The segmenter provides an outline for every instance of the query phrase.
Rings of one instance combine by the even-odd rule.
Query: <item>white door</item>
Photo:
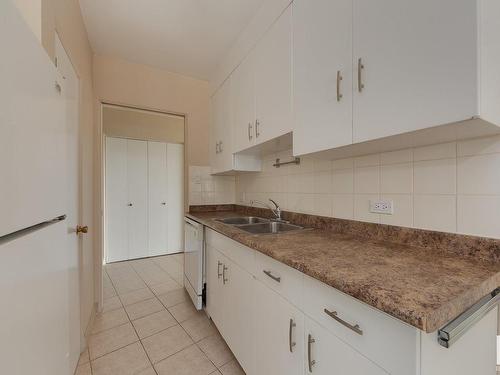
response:
[[[226,258],[224,264],[222,271],[223,291],[224,289],[223,314],[224,328],[223,335],[238,361],[247,374],[254,374],[255,358],[255,339],[260,339],[255,336],[255,318],[254,311],[255,307],[254,298],[254,280],[253,276],[231,261]]]
[[[303,361],[304,345],[303,341],[304,333],[304,314],[297,309],[282,297],[264,284],[257,280],[254,281],[255,289],[255,308],[256,312],[255,317],[256,321],[255,330],[255,334],[258,339],[255,344],[256,350],[256,374],[295,375],[303,374]]]
[[[149,221],[148,225],[149,235],[149,255],[153,256],[165,254],[168,248],[167,237],[168,230],[167,183],[167,144],[162,142],[148,142],[148,180]]]
[[[40,44],[11,1],[0,1],[0,43],[7,53],[2,56],[0,75],[0,163],[2,174],[0,181],[0,237],[64,214],[74,217],[73,206],[69,207],[68,186],[75,186],[68,172],[74,160],[68,153],[68,148],[74,140],[68,137],[64,81]],[[79,304],[70,294],[75,293],[74,274],[78,272],[74,264],[73,244],[68,243],[69,238],[73,238],[74,232],[68,234],[68,222],[62,221],[22,235],[0,240],[0,298],[4,307],[0,311],[0,351],[2,374],[36,374],[65,375],[73,373],[76,365],[75,356],[80,351],[79,341],[74,348],[74,333],[79,334],[79,323],[71,314],[75,311],[71,303]]]
[[[145,257],[149,256],[148,243],[148,176],[147,141],[127,140],[127,175],[128,197],[128,243],[129,259]]]
[[[254,132],[255,126],[255,74],[254,51],[236,68],[231,77],[232,87],[232,103],[234,114],[233,137],[233,151],[238,152],[249,147],[255,143],[255,136]]]
[[[477,2],[469,0],[417,0],[354,0],[354,36],[353,68],[355,72],[354,117],[354,142],[360,142],[466,119],[478,114],[477,101],[477,24]],[[359,67],[360,80],[356,79]]]
[[[387,375],[387,373],[365,357],[346,344],[310,318],[305,316],[305,335],[304,340],[306,357],[305,364],[305,373],[316,375],[352,375],[356,374],[383,375]]]
[[[168,229],[166,254],[182,252],[184,247],[183,238],[184,240],[184,230],[183,226],[184,220],[184,146],[181,144],[173,144],[169,143],[167,146],[167,181],[168,185],[167,194]]]
[[[68,275],[69,301],[68,306],[70,335],[69,336],[69,347],[70,363],[76,367],[79,358],[80,348],[84,346],[83,337],[85,333],[86,325],[81,323],[81,295],[80,282],[82,275],[82,268],[81,239],[75,231],[80,222],[80,190],[79,135],[80,137],[78,112],[79,98],[79,80],[59,39],[56,34],[56,45],[55,43],[58,70],[63,76],[64,83],[62,95],[65,100],[66,114],[65,124],[67,139],[66,146],[67,190],[67,215],[66,224],[68,228],[67,235],[67,253],[70,270]]]
[[[294,124],[293,145],[294,153],[299,155],[352,144],[352,0],[314,0],[295,0],[292,5],[293,9],[293,74]]]
[[[128,182],[127,171],[127,140],[125,139],[106,137],[105,184],[105,243],[106,261],[107,263],[129,259],[128,244],[128,219],[129,211],[128,190],[127,186]]]
[[[292,69],[291,38],[291,6],[285,11],[259,43],[256,48],[255,55],[256,62],[255,67],[256,117],[254,133],[257,144],[261,143],[292,131],[291,84]]]

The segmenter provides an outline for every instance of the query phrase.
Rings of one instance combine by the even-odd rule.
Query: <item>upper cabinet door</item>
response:
[[[352,0],[295,0],[293,4],[293,60],[294,132],[293,141],[294,153],[299,155],[351,144],[352,138]]]
[[[233,125],[233,109],[231,105],[231,76],[223,84],[214,95],[212,100],[213,106],[213,128],[214,135],[212,143],[215,150],[215,157],[212,166],[212,173],[218,173],[228,171],[233,169],[232,139]]]
[[[354,55],[353,68],[355,73],[354,116],[354,143],[421,129],[466,119],[478,114],[477,97],[477,2],[472,0],[379,0],[354,0],[354,37]]]
[[[238,152],[243,150],[254,144],[255,140],[254,132],[255,120],[255,74],[253,54],[252,52],[235,70],[231,77],[232,87],[232,95],[233,99],[232,104],[234,116],[233,131],[233,151]]]
[[[254,126],[254,134],[257,144],[264,142],[292,131],[291,88],[291,6],[285,11],[259,43],[256,48],[255,53],[256,107],[256,118]]]

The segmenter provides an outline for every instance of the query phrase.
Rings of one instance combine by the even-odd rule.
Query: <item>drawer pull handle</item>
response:
[[[290,319],[289,328],[289,349],[292,354],[293,352],[293,347],[296,346],[296,343],[292,341],[293,332],[293,328],[296,327],[296,324],[293,319]]]
[[[218,262],[218,266],[217,271],[218,279],[220,279],[222,275],[222,273],[220,271],[220,266],[223,265],[219,260]]]
[[[264,275],[265,274],[272,279],[279,283],[281,282],[281,277],[277,276],[274,276],[271,271],[263,270]]]
[[[363,332],[358,324],[354,325],[352,325],[342,319],[338,317],[338,313],[335,311],[329,311],[329,310],[325,308],[324,311],[326,314],[344,326],[350,329],[356,333],[363,336]]]
[[[229,280],[226,277],[226,272],[228,269],[229,268],[225,265],[223,265],[223,284],[227,284],[225,283]]]
[[[310,333],[308,336],[308,369],[311,374],[312,372],[312,367],[316,364],[316,360],[312,360],[312,345],[315,341],[315,340]]]

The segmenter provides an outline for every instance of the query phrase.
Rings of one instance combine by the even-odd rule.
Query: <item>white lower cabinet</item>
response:
[[[257,338],[256,343],[256,374],[277,374],[298,375],[302,374],[304,346],[304,314],[281,296],[257,279],[254,283],[255,297],[255,305],[253,309],[255,313],[256,329],[254,334]]]
[[[230,260],[209,244],[207,244],[206,264],[207,296],[206,308],[208,313],[216,325],[240,364],[247,374],[253,374],[255,362],[254,307],[254,279],[252,275]]]
[[[214,248],[209,243],[206,246],[206,303],[206,310],[215,324],[216,324],[222,335],[223,333],[222,315],[223,309],[223,285],[221,281],[223,263],[225,258]]]
[[[325,375],[385,375],[389,374],[363,356],[313,320],[306,316],[305,321],[306,360],[304,374]]]
[[[438,375],[495,375],[497,310],[493,310],[473,326],[450,348],[444,348],[438,344],[436,333],[426,333],[291,268],[207,228],[206,233],[206,310],[214,322],[247,375]]]

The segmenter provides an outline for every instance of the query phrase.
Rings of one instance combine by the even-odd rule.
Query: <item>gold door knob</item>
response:
[[[88,226],[81,226],[79,224],[76,228],[76,233],[77,235],[83,233],[85,234],[88,233]]]

